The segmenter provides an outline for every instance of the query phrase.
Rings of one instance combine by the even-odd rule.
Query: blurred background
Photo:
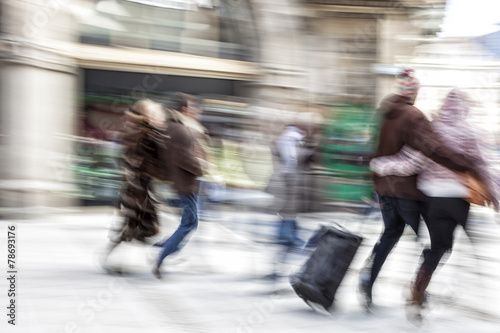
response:
[[[0,216],[21,217],[51,209],[80,206],[111,206],[117,195],[121,176],[120,162],[121,148],[118,138],[126,108],[136,100],[147,97],[168,105],[172,94],[179,91],[199,96],[203,103],[203,123],[211,135],[220,192],[212,193],[212,200],[218,204],[243,204],[251,202],[264,210],[273,210],[282,185],[277,176],[276,140],[287,124],[299,121],[307,130],[308,161],[302,170],[300,211],[306,212],[348,208],[364,211],[374,194],[367,162],[376,142],[379,118],[375,110],[381,98],[392,91],[394,75],[401,65],[414,67],[422,85],[416,105],[430,117],[439,107],[446,93],[454,86],[462,88],[475,103],[470,120],[482,130],[486,144],[498,152],[500,88],[500,42],[498,1],[473,1],[417,0],[274,0],[0,0]]]

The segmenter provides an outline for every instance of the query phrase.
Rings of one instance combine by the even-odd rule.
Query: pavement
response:
[[[406,319],[404,308],[404,293],[418,265],[420,250],[427,240],[417,241],[408,229],[388,259],[375,285],[373,311],[368,313],[358,304],[357,278],[364,260],[377,240],[383,225],[379,211],[368,216],[336,212],[302,214],[299,220],[301,237],[306,238],[321,224],[332,225],[337,223],[351,231],[362,234],[364,239],[336,295],[334,306],[329,313],[316,312],[295,295],[286,277],[274,280],[264,278],[275,269],[274,259],[280,248],[272,243],[277,223],[276,216],[240,207],[227,206],[201,221],[197,231],[180,254],[165,261],[163,279],[157,280],[151,273],[151,263],[156,254],[155,249],[138,243],[122,244],[110,258],[110,265],[121,269],[121,275],[107,275],[98,262],[107,241],[108,229],[113,219],[111,210],[99,211],[53,213],[26,220],[4,220],[0,225],[0,269],[5,277],[0,279],[0,306],[3,310],[0,332],[46,333],[213,332],[231,333],[276,332],[380,332],[499,333],[500,309],[497,305],[500,298],[500,260],[500,226],[488,211],[475,210],[470,217],[470,239],[461,229],[456,231],[456,243],[453,253],[435,275],[429,289],[431,295],[423,326],[416,327]],[[8,226],[15,226],[16,245],[15,272],[15,297],[8,296],[12,274],[7,266]],[[161,237],[166,237],[177,227],[179,217],[173,211],[161,213],[162,230]],[[307,257],[294,253],[279,267],[283,276],[295,272]],[[13,298],[15,302],[15,325],[9,324],[9,304]]]

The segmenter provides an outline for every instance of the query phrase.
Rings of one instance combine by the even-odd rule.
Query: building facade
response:
[[[281,0],[277,1],[250,0],[81,0],[13,1],[1,0],[0,5],[0,141],[0,172],[1,206],[24,210],[25,207],[75,205],[75,198],[66,194],[74,191],[75,152],[75,137],[80,137],[86,121],[94,124],[94,134],[102,129],[113,131],[113,116],[122,112],[128,103],[144,96],[161,99],[170,92],[182,91],[237,105],[257,106],[269,114],[281,111],[320,112],[327,118],[330,106],[339,102],[359,103],[375,105],[380,97],[390,90],[388,75],[373,70],[373,64],[395,65],[398,56],[411,55],[419,42],[417,37],[433,33],[442,16],[443,1],[334,1]],[[428,12],[437,8],[435,17]]]

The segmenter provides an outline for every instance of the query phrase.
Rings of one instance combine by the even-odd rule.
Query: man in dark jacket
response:
[[[200,162],[195,153],[195,140],[190,130],[181,122],[181,118],[177,111],[173,111],[167,125],[167,131],[168,137],[165,142],[165,149],[161,153],[167,175],[167,178],[171,180],[174,188],[177,192],[179,197],[179,203],[182,210],[181,222],[177,230],[167,240],[158,245],[162,247],[158,258],[153,268],[153,273],[157,278],[161,278],[160,266],[165,258],[172,253],[180,250],[179,246],[188,234],[197,228],[198,223],[197,204],[198,188],[196,178],[202,175],[202,170]],[[177,110],[187,107],[187,100],[178,96],[177,101]]]
[[[475,173],[473,163],[461,155],[444,146],[436,136],[431,127],[429,122],[420,110],[413,106],[419,89],[419,82],[412,69],[406,68],[396,78],[396,94],[389,96],[382,101],[380,111],[386,115],[380,130],[378,147],[374,157],[396,154],[406,144],[421,152],[434,161],[454,171],[470,171]],[[372,287],[389,253],[399,240],[407,223],[418,234],[420,216],[423,212],[423,201],[425,197],[417,188],[416,183],[417,179],[416,175],[406,177],[374,175],[375,187],[380,199],[380,204],[385,228],[366,263],[360,275],[359,284],[360,291],[363,297],[364,306],[368,308],[372,306]]]

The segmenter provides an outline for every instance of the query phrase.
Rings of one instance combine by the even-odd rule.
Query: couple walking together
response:
[[[421,310],[424,305],[426,289],[443,255],[451,251],[453,244],[453,234],[457,225],[466,226],[470,203],[473,190],[467,186],[466,177],[481,185],[480,200],[475,203],[492,206],[498,211],[498,181],[491,173],[480,147],[479,140],[471,126],[465,121],[469,110],[469,102],[463,92],[455,88],[448,93],[443,104],[434,120],[430,123],[414,104],[420,85],[412,69],[406,68],[396,78],[396,93],[385,98],[381,103],[380,110],[385,116],[380,131],[378,147],[370,165],[374,173],[374,183],[379,196],[384,225],[384,230],[366,262],[359,279],[359,285],[364,305],[369,309],[372,305],[372,291],[374,283],[387,257],[402,235],[406,225],[410,225],[418,236],[420,215],[425,221],[431,240],[430,248],[423,250],[422,256],[423,260],[411,285],[406,307],[409,318],[421,320]]]
[[[160,268],[164,259],[171,254],[180,250],[188,235],[198,227],[198,186],[197,177],[202,176],[206,163],[204,151],[198,138],[201,134],[191,124],[198,124],[197,129],[202,127],[198,123],[201,112],[200,103],[196,97],[184,94],[176,94],[173,109],[166,109],[161,104],[148,100],[140,100],[125,112],[125,121],[122,140],[125,149],[123,158],[124,168],[124,184],[121,189],[119,198],[115,205],[122,219],[119,226],[110,233],[110,241],[103,258],[103,266],[109,270],[107,262],[109,256],[121,242],[135,240],[146,242],[160,231],[156,205],[152,187],[154,179],[170,183],[177,193],[182,214],[178,229],[167,239],[153,245],[161,248],[152,269],[153,274],[158,278],[162,277]]]

